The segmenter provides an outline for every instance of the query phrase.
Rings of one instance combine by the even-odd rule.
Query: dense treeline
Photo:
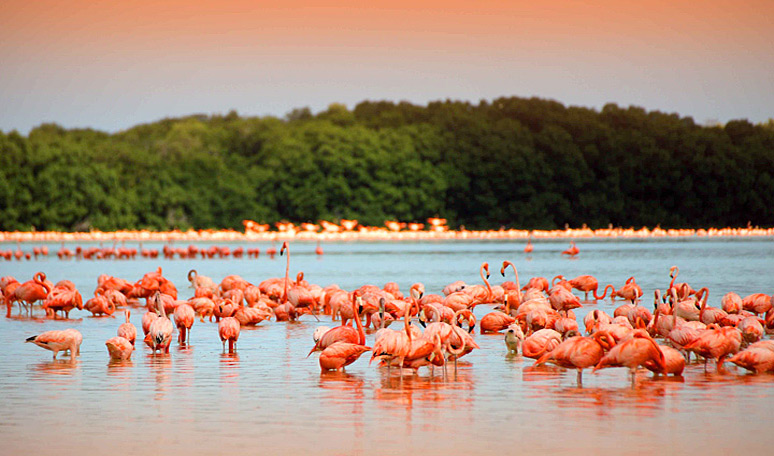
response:
[[[632,107],[625,109],[611,104],[598,111],[541,99],[504,98],[477,104],[447,101],[421,106],[406,103],[362,102],[352,110],[337,104],[314,116],[308,109],[296,109],[285,117],[196,116],[158,121],[113,134],[85,129],[67,130],[52,124],[41,125],[24,137],[15,132],[0,134],[0,230],[31,230],[240,228],[242,219],[270,222],[287,220],[295,222],[355,218],[365,224],[380,225],[386,220],[421,221],[433,216],[446,217],[452,227],[545,229],[589,225],[688,227],[774,225],[774,127],[740,120],[715,127],[697,126],[692,119]]]

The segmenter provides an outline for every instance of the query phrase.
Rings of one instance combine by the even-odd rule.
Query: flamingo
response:
[[[30,313],[35,302],[46,299],[52,288],[50,282],[46,281],[46,276],[43,272],[39,272],[34,275],[32,280],[23,283],[14,290],[14,300],[18,301],[28,309],[28,313]]]
[[[621,366],[629,368],[631,376],[632,387],[635,382],[635,376],[637,367],[642,366],[649,362],[653,364],[658,371],[663,373],[666,368],[664,355],[654,340],[645,331],[639,330],[633,333],[631,338],[620,343],[611,348],[610,351],[601,358],[592,371],[593,373],[600,369],[611,367],[617,367]]]
[[[574,241],[570,241],[570,247],[560,253],[563,255],[567,254],[570,258],[574,258],[579,252],[579,250]]]
[[[236,350],[236,343],[238,339],[240,331],[240,323],[233,317],[224,317],[218,324],[218,332],[223,345],[223,351],[225,352],[226,340],[229,345],[228,349],[230,353]]]
[[[532,334],[525,339],[522,345],[522,352],[525,357],[537,359],[550,352],[556,348],[562,341],[561,334],[553,329],[544,328],[537,331]]]
[[[739,351],[742,340],[742,334],[737,328],[729,327],[718,327],[715,323],[708,326],[707,330],[700,332],[697,338],[683,347],[686,350],[692,351],[697,354],[705,358],[705,372],[708,359],[713,358],[717,359],[717,368],[719,372],[725,359],[729,355],[735,354]]]
[[[168,354],[174,327],[170,319],[168,318],[163,304],[159,292],[157,291],[154,298],[156,305],[157,313],[160,315],[150,323],[149,330],[145,338],[145,341],[153,351],[154,355],[158,350]]]
[[[365,352],[372,348],[365,346],[365,335],[360,317],[357,313],[357,309],[361,304],[361,299],[358,295],[353,305],[356,314],[355,321],[358,333],[358,343],[340,342],[335,342],[324,349],[320,355],[319,360],[320,367],[322,371],[330,370],[343,371],[346,366],[354,362]]]
[[[307,357],[316,351],[323,350],[334,343],[339,342],[348,342],[354,344],[365,345],[365,341],[360,342],[360,335],[359,331],[351,326],[345,325],[342,319],[342,324],[327,331],[316,341],[315,345],[308,354]],[[357,291],[352,293],[352,303],[354,315],[352,319],[359,319],[359,307],[356,300],[360,297]]]
[[[732,356],[728,361],[746,369],[756,373],[767,372],[774,372],[774,341],[768,340],[753,343],[746,349]]]
[[[743,305],[743,309],[754,313],[757,315],[765,314],[772,309],[772,301],[771,296],[761,293],[756,293],[745,297],[742,301]]]
[[[569,280],[570,285],[574,288],[585,293],[584,300],[588,300],[589,291],[590,293],[591,291],[595,300],[600,300],[606,297],[608,289],[613,289],[612,285],[606,286],[601,296],[597,294],[599,284],[596,278],[590,275],[582,275]]]
[[[722,298],[721,302],[721,306],[722,310],[729,314],[739,314],[743,307],[743,302],[741,297],[737,293],[733,292],[730,292],[725,294]]]
[[[212,290],[213,293],[217,294],[218,286],[210,277],[199,275],[196,269],[190,269],[187,275],[187,280],[191,283],[190,287],[195,289],[199,288],[203,288],[207,289]]]
[[[69,350],[71,359],[80,354],[79,350],[82,340],[82,336],[80,332],[74,329],[67,329],[65,330],[59,330],[47,331],[35,336],[27,338],[25,342],[30,342],[53,352],[53,357],[55,360],[59,351],[65,351]]]
[[[136,328],[130,321],[130,311],[125,309],[125,322],[120,325],[117,331],[117,336],[122,337],[129,341],[134,348],[137,332]]]
[[[524,249],[524,252],[528,254],[533,252],[533,246],[531,242],[531,236],[529,236],[528,239],[527,243]]]
[[[602,331],[598,331],[590,337],[578,336],[569,338],[561,343],[552,351],[544,354],[537,360],[536,365],[540,365],[547,362],[551,362],[562,367],[577,369],[577,381],[578,385],[582,385],[582,373],[583,369],[597,365],[604,355],[604,350],[613,346],[610,336]]]
[[[118,336],[107,340],[105,344],[107,347],[111,359],[118,360],[128,360],[131,356],[132,352],[134,348],[132,343],[124,337]]]
[[[190,344],[190,331],[195,319],[195,313],[193,308],[187,303],[181,303],[174,309],[174,320],[179,332],[178,341],[179,344]]]
[[[404,327],[403,331],[396,331],[385,328],[380,331],[373,346],[371,359],[369,364],[376,358],[380,358],[385,359],[388,367],[388,376],[392,361],[397,360],[399,366],[403,365],[404,360],[410,351],[412,339],[412,334],[409,328],[410,311],[404,312]],[[418,299],[422,297],[416,286],[412,286],[410,290],[410,297],[418,308]],[[400,372],[401,379],[403,375],[401,367]]]
[[[664,364],[663,369],[655,361],[646,361],[644,365],[647,369],[656,374],[662,374],[666,375],[671,374],[675,376],[681,376],[686,364],[685,358],[679,351],[674,348],[662,345],[657,345],[664,357]]]

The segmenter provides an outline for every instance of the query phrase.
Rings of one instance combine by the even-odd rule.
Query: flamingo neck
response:
[[[359,342],[360,345],[365,345],[365,335],[360,316],[357,302],[358,298],[357,297],[353,299],[353,304],[354,316],[356,324],[358,330]]]

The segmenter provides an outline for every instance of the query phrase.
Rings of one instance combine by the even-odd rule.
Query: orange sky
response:
[[[170,115],[237,110],[241,113],[282,115],[295,107],[309,106],[318,111],[334,101],[352,105],[364,99],[407,100],[418,103],[448,98],[476,101],[506,95],[541,96],[569,104],[599,107],[608,101],[693,116],[698,122],[745,117],[758,122],[774,116],[774,1],[559,1],[332,2],[194,1],[35,1],[5,0],[0,7],[0,129],[25,131],[46,120],[68,126],[89,126],[113,131]]]

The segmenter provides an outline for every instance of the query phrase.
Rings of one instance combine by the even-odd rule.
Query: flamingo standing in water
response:
[[[551,362],[562,367],[569,368],[574,368],[578,370],[577,379],[578,385],[582,385],[582,373],[583,369],[597,365],[604,355],[604,349],[608,348],[612,348],[613,344],[609,335],[602,330],[596,332],[590,337],[576,336],[569,338],[558,345],[555,349],[548,353],[546,353],[537,360],[536,365],[540,365],[547,362]]]
[[[363,327],[358,311],[358,309],[362,304],[361,298],[358,296],[352,306],[355,313],[355,321],[357,326],[358,336],[358,343],[340,342],[335,342],[323,350],[319,358],[319,363],[322,371],[332,370],[343,371],[346,366],[354,362],[365,352],[372,348],[365,346],[365,335]]]
[[[39,272],[34,275],[32,280],[25,282],[16,288],[14,292],[14,300],[19,302],[27,309],[29,314],[32,310],[32,307],[34,303],[40,300],[45,300],[53,287],[46,280],[46,276],[43,272]]]
[[[185,344],[190,344],[190,331],[195,319],[195,313],[193,308],[187,303],[181,303],[174,309],[174,320],[179,332],[178,342],[182,345]]]
[[[128,360],[131,356],[132,352],[134,348],[132,343],[124,337],[118,336],[107,340],[105,344],[112,360]]]
[[[637,330],[632,333],[631,338],[615,346],[606,354],[601,358],[592,371],[593,373],[600,369],[610,367],[626,367],[630,370],[632,386],[634,386],[637,367],[642,366],[649,362],[653,364],[659,372],[664,372],[666,368],[666,364],[664,355],[654,340],[644,330]]]
[[[125,309],[125,317],[126,321],[120,325],[117,331],[117,336],[122,337],[129,341],[134,348],[137,332],[136,328],[130,321],[130,311]]]
[[[579,250],[574,241],[570,241],[570,247],[560,253],[563,255],[567,254],[570,258],[574,258],[579,252]]]
[[[228,341],[229,347],[229,352],[235,351],[236,347],[236,343],[238,339],[240,331],[240,322],[233,317],[226,317],[221,319],[218,325],[218,332],[223,345],[223,351],[225,352],[226,348],[225,347],[226,341]]]
[[[528,238],[527,244],[526,245],[524,249],[524,252],[528,254],[533,252],[533,246],[531,242],[531,234]]]
[[[404,360],[411,350],[412,334],[409,325],[410,312],[408,308],[404,315],[404,327],[403,331],[392,330],[385,328],[380,331],[373,346],[373,352],[369,364],[376,358],[383,358],[387,364],[389,376],[391,364],[393,360],[397,360],[400,371],[401,379],[403,375],[402,368]],[[413,286],[410,290],[410,294],[411,298],[417,307],[416,301],[421,298],[418,288]]]
[[[53,352],[53,357],[55,360],[59,351],[65,351],[69,350],[71,359],[79,355],[79,350],[82,340],[82,336],[80,332],[74,329],[67,329],[65,330],[56,330],[44,332],[38,335],[27,338],[25,342],[30,342]]]
[[[157,291],[154,298],[156,305],[157,313],[159,316],[150,323],[149,330],[145,338],[145,341],[153,351],[154,355],[157,350],[169,354],[169,348],[174,327],[171,321],[167,316],[164,306],[162,302],[160,293]]]

